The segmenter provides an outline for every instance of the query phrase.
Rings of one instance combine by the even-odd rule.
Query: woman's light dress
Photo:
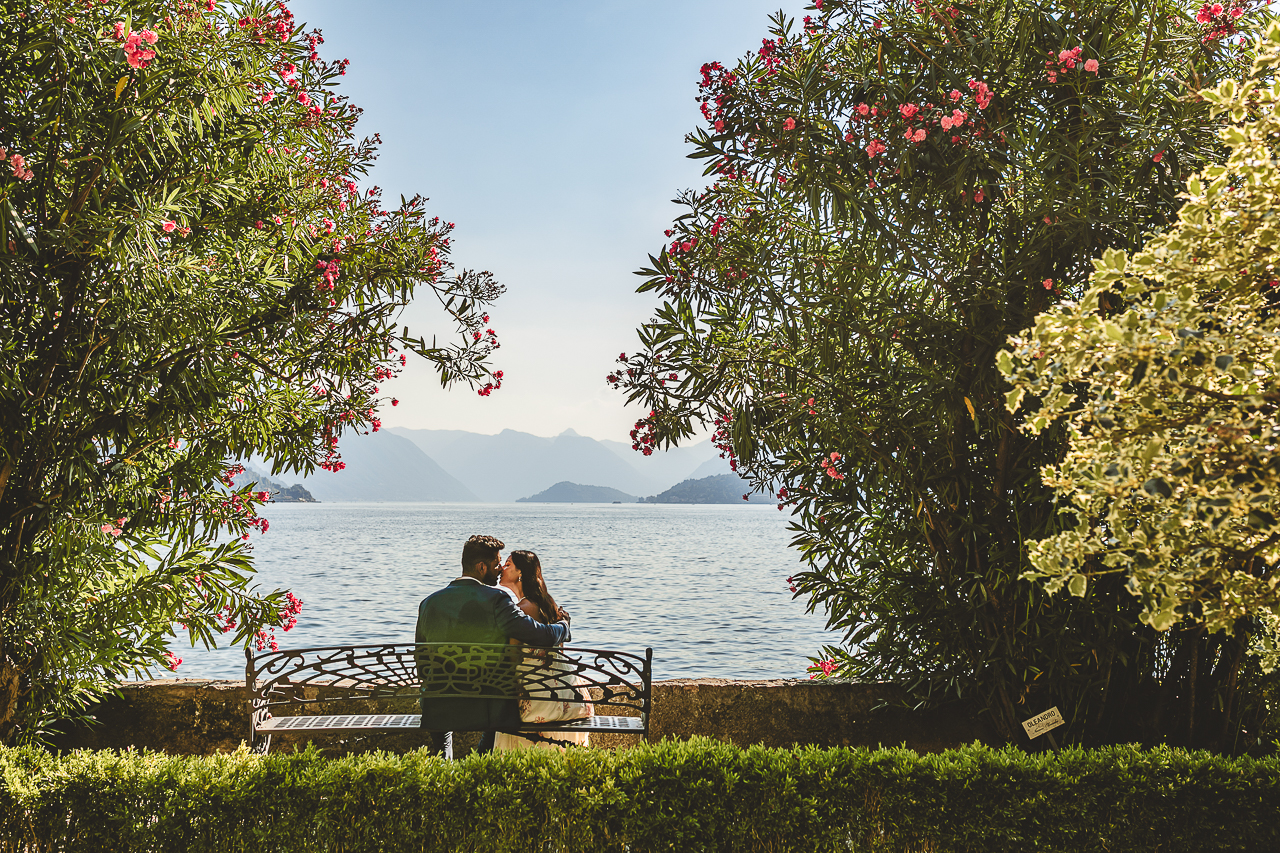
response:
[[[549,691],[542,686],[539,698],[521,698],[519,704],[522,721],[533,723],[546,723],[587,718],[593,715],[593,708],[580,677],[574,674],[573,664],[557,649],[551,653],[554,657],[549,667],[544,663],[546,651],[526,655],[526,663],[537,666],[544,674],[550,669],[558,675],[554,680],[564,683],[564,687]],[[556,744],[543,741],[533,741],[498,731],[493,748],[498,751],[536,748],[547,749],[564,749]],[[589,741],[589,732],[542,732],[542,736],[567,744],[586,746]]]

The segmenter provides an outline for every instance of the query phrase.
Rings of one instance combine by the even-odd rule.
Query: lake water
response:
[[[757,678],[804,677],[809,657],[839,637],[825,630],[824,614],[806,614],[804,601],[792,599],[786,579],[801,568],[796,550],[790,549],[786,515],[770,505],[323,503],[270,505],[263,514],[271,521],[268,534],[253,537],[260,586],[289,589],[305,603],[294,630],[279,636],[281,648],[412,641],[419,601],[459,575],[461,546],[471,534],[492,534],[505,542],[507,550],[528,549],[538,553],[550,593],[572,615],[573,645],[638,652],[654,647],[654,678],[704,677]],[[245,659],[242,649],[203,650],[180,639],[170,648],[185,662],[168,677],[243,679]]]

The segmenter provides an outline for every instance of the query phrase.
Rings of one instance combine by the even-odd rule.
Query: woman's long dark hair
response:
[[[553,623],[559,620],[557,604],[549,593],[542,575],[539,559],[535,553],[525,550],[510,551],[510,556],[520,572],[522,586],[524,594],[540,611],[542,622]]]

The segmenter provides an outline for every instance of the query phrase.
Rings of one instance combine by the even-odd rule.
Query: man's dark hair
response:
[[[461,562],[464,572],[473,571],[481,562],[485,563],[495,560],[499,555],[504,546],[503,542],[492,536],[476,535],[470,537],[464,545]]]

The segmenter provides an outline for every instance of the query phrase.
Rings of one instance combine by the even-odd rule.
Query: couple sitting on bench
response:
[[[540,647],[516,656],[530,658],[524,672],[563,671],[558,690],[539,690],[540,698],[425,697],[421,700],[422,728],[431,731],[435,752],[451,753],[451,731],[485,731],[477,751],[541,748],[561,748],[560,743],[586,745],[588,732],[541,733],[532,740],[512,733],[523,723],[548,723],[589,718],[593,712],[589,697],[572,671],[571,662],[554,650],[570,639],[570,616],[549,596],[537,556],[530,551],[514,551],[504,564],[501,558],[502,542],[491,536],[472,536],[463,547],[461,576],[421,601],[416,630],[416,643],[504,644]],[[431,661],[418,661],[419,676],[424,684],[430,680]]]

